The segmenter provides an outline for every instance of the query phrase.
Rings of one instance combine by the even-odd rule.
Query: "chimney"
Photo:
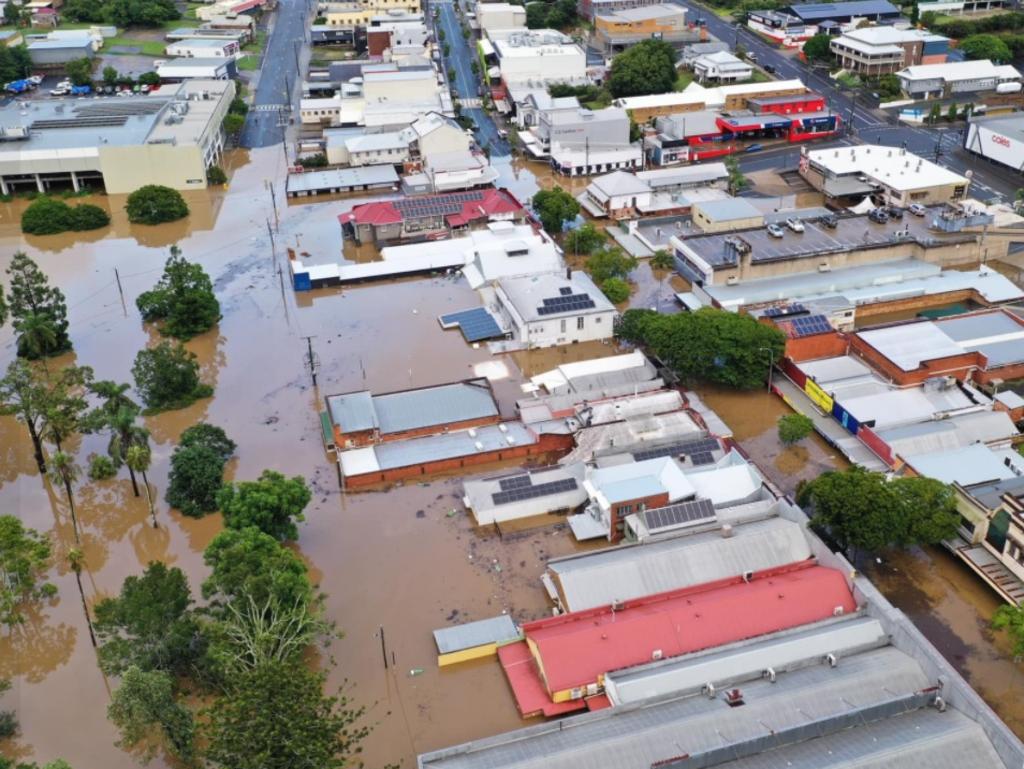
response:
[[[571,280],[571,267],[567,266],[566,269],[566,280]]]

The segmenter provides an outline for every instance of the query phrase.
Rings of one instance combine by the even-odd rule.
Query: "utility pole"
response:
[[[127,312],[124,294],[122,285],[117,268],[114,267],[115,277],[117,284],[123,309],[124,317],[127,317]]]
[[[275,216],[275,231],[279,231],[279,221],[278,210],[276,204],[276,198],[273,183],[268,180],[265,180],[265,184],[269,189],[271,195],[273,208]]]
[[[312,339],[315,338],[315,335],[301,337],[307,341],[308,351],[308,363],[314,387],[317,385],[317,367],[315,357],[312,346]]]

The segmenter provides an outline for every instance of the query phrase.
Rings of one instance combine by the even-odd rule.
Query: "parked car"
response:
[[[792,232],[801,233],[805,231],[805,227],[803,223],[800,219],[793,217],[785,219],[785,224]]]
[[[70,85],[66,86],[60,84],[55,88],[50,90],[49,92],[51,96],[62,96],[66,95],[70,93]]]
[[[767,231],[769,235],[776,238],[780,238],[784,237],[784,230],[778,225],[773,223],[767,225]]]
[[[750,153],[759,151],[763,149],[763,145],[758,143],[754,143],[745,148],[744,152]]]
[[[897,220],[902,220],[904,212],[902,208],[894,206],[889,206],[886,211],[890,219]]]
[[[746,59],[751,62],[757,62],[758,58],[756,54],[752,52],[748,52],[746,55]]]
[[[819,220],[821,224],[825,227],[832,229],[837,228],[839,219],[835,214],[829,214],[824,216]]]
[[[889,221],[889,216],[884,208],[875,208],[870,211],[868,215],[870,220],[877,223],[884,224]]]
[[[777,70],[776,71],[776,67],[770,64],[764,64],[762,68],[766,73],[771,74],[775,74]]]
[[[921,217],[925,216],[927,212],[927,208],[921,204],[915,203],[910,205],[908,209],[911,214]]]

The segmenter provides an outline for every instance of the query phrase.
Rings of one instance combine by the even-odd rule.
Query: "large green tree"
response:
[[[211,570],[210,576],[202,585],[203,596],[219,606],[238,600],[247,594],[260,604],[272,597],[284,606],[299,602],[308,603],[313,597],[305,563],[291,550],[280,545],[278,540],[255,527],[247,527],[240,529],[226,529],[216,536],[204,552],[204,561]]]
[[[810,61],[819,61],[826,62],[831,60],[832,55],[830,45],[832,38],[826,34],[817,34],[806,40],[802,48],[804,56]]]
[[[162,411],[186,407],[196,400],[211,396],[214,388],[201,382],[199,376],[199,364],[196,356],[178,343],[161,342],[154,347],[139,351],[132,368],[136,389],[146,406],[146,412],[151,414]]]
[[[1012,652],[1015,657],[1024,656],[1024,608],[1019,606],[1003,605],[995,612],[991,623],[994,629],[1007,631],[1012,645]]]
[[[127,463],[134,494],[139,497],[138,487],[134,467],[126,462],[128,452],[135,446],[149,447],[148,432],[137,421],[141,411],[140,407],[127,395],[130,385],[109,380],[102,380],[92,384],[90,388],[93,393],[100,398],[100,404],[89,413],[86,422],[91,432],[105,431],[109,434],[108,455],[116,469]]]
[[[580,227],[566,233],[563,240],[565,252],[575,255],[589,255],[605,244],[606,234],[588,221]]]
[[[637,260],[625,254],[620,248],[606,248],[596,252],[586,260],[586,270],[597,284],[602,285],[611,278],[625,279],[637,265]]]
[[[323,693],[324,675],[310,670],[300,662],[271,662],[239,675],[226,695],[207,710],[204,734],[207,743],[206,758],[210,765],[222,769],[294,769],[307,766],[319,769],[340,769],[357,758],[360,743],[369,730],[358,724],[365,710],[353,707],[343,695],[327,696]]]
[[[617,98],[640,95],[666,93],[674,90],[677,77],[675,65],[677,53],[669,43],[661,40],[649,39],[632,46],[614,58],[608,75],[607,86],[612,94]]]
[[[171,21],[181,18],[181,11],[172,0],[66,0],[62,9],[62,15],[70,21],[113,24],[119,27],[146,26],[158,26],[167,21]]]
[[[114,693],[108,708],[108,718],[118,727],[121,737],[117,744],[121,747],[134,750],[142,763],[147,763],[155,756],[157,744],[164,745],[172,755],[187,764],[195,757],[194,737],[195,727],[192,712],[175,699],[173,681],[169,673],[163,670],[145,671],[136,666],[129,666],[122,676],[121,685]]]
[[[224,466],[235,450],[235,445],[219,427],[202,422],[185,430],[182,434],[179,444],[172,454],[166,501],[187,516],[198,517],[217,509],[216,497],[223,483]]]
[[[19,45],[10,47],[0,47],[0,80],[7,82],[27,77],[31,74],[32,68],[31,58],[25,45]],[[7,3],[4,10],[14,5],[13,3]]]
[[[24,527],[20,520],[10,515],[1,515],[0,520],[0,623],[9,626],[17,625],[24,621],[23,609],[27,603],[44,600],[56,594],[56,587],[45,581],[45,574],[50,562],[51,548],[47,537]]]
[[[970,59],[988,59],[998,63],[1011,61],[1013,57],[1008,45],[997,36],[989,34],[974,34],[960,41],[958,48]]]
[[[175,189],[160,185],[146,185],[134,191],[128,196],[125,208],[130,222],[140,224],[153,225],[177,220],[186,217],[189,213],[188,207],[182,195]]]
[[[15,331],[20,337],[23,332],[25,320],[31,317],[48,319],[53,333],[52,341],[44,346],[39,356],[47,357],[61,354],[71,349],[71,342],[68,333],[67,308],[64,295],[59,289],[50,286],[48,278],[33,260],[22,252],[16,252],[7,271],[9,277],[8,304]],[[19,337],[18,354],[22,357],[31,357],[31,351],[25,348],[23,341]]]
[[[551,189],[538,191],[532,198],[532,205],[545,230],[552,234],[560,234],[565,223],[574,220],[580,209],[580,205],[574,197],[560,187],[556,186]]]
[[[227,528],[242,529],[252,526],[280,541],[298,539],[296,522],[304,520],[303,510],[311,499],[311,493],[304,479],[298,476],[287,478],[282,474],[271,470],[264,470],[258,480],[225,485],[217,495],[217,504],[224,517]]]
[[[201,265],[187,261],[177,247],[172,247],[170,256],[165,265],[163,276],[154,288],[139,295],[136,304],[146,322],[156,322],[161,333],[180,339],[188,339],[213,327],[220,318],[220,306],[214,294],[211,280]]]
[[[95,630],[100,641],[99,658],[101,668],[109,675],[121,675],[133,665],[145,671],[162,670],[177,676],[192,673],[194,665],[203,653],[199,624],[191,608],[192,600],[186,576],[179,568],[170,568],[159,562],[151,562],[142,575],[126,577],[118,597],[105,599],[95,606]]]
[[[617,336],[627,341],[645,345],[683,378],[689,380],[700,380],[742,389],[750,389],[762,385],[766,379],[770,360],[780,361],[786,341],[782,333],[774,327],[758,322],[750,316],[704,307],[696,312],[666,315],[648,310],[626,310],[616,329]]]
[[[903,547],[916,544],[935,544],[955,535],[959,522],[954,496],[950,487],[934,479],[917,477],[888,480],[884,474],[855,467],[842,471],[830,471],[801,486],[797,498],[798,503],[809,508],[812,514],[812,523],[828,532],[844,552],[853,552],[855,557],[860,551],[877,552],[893,547]]]

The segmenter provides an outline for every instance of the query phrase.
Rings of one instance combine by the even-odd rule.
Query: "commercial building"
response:
[[[171,56],[193,58],[234,58],[240,53],[240,46],[237,40],[227,40],[216,38],[187,38],[170,43],[166,48],[167,55]]]
[[[339,216],[339,220],[346,234],[358,243],[374,243],[379,245],[440,239],[453,232],[497,221],[525,221],[527,212],[509,191],[502,189],[485,189],[481,190],[372,202],[355,206],[351,211]]]
[[[195,11],[197,18],[208,22],[224,16],[236,16],[244,13],[261,12],[272,0],[218,0],[211,3],[197,7]]]
[[[650,205],[652,192],[648,184],[638,179],[635,174],[619,170],[595,178],[580,197],[580,202],[588,211],[597,216],[621,219],[633,217]]]
[[[761,227],[764,223],[764,213],[744,198],[729,198],[721,200],[699,201],[692,206],[693,223],[705,233],[727,232],[732,230]]]
[[[422,8],[419,0],[358,0],[354,2],[327,3],[321,10],[321,14],[325,19],[327,25],[344,27],[361,26],[368,26],[374,17],[392,11],[403,11],[410,14],[422,14]]]
[[[435,153],[424,158],[420,170],[403,177],[403,190],[408,194],[427,194],[476,189],[494,184],[500,176],[498,170],[490,165],[487,156],[480,152],[462,150],[453,152]]]
[[[318,171],[310,171],[289,174],[286,183],[286,195],[291,198],[343,193],[357,191],[383,190],[398,191],[400,179],[393,165],[381,165]]]
[[[594,110],[578,107],[542,109],[536,128],[532,132],[538,139],[537,143],[527,145],[531,152],[550,155],[552,145],[557,144],[567,147],[590,147],[596,150],[629,147],[630,120],[625,111],[615,107]]]
[[[525,348],[539,348],[612,338],[614,331],[614,323],[618,315],[616,308],[583,271],[573,271],[569,274],[553,273],[523,277],[504,278],[498,281],[495,292],[504,327],[510,328],[513,340]]]
[[[327,396],[326,403],[334,434],[334,445],[340,448],[349,448],[405,439],[451,430],[456,430],[495,424],[500,420],[499,410],[489,383],[486,379],[473,379],[454,383],[375,395],[366,390]]]
[[[490,41],[494,48],[500,70],[502,82],[507,86],[523,83],[542,85],[561,82],[572,83],[586,82],[586,55],[582,48],[569,37],[554,30],[523,30],[510,32],[507,36],[490,35]]]
[[[899,29],[889,26],[877,26],[852,30],[830,41],[830,49],[841,67],[849,71],[870,76],[895,73],[908,66],[941,64],[946,61],[950,41],[947,37],[915,29]]]
[[[1001,9],[1006,6],[1005,0],[926,0],[920,4],[922,14],[931,11],[936,13],[948,15],[960,15]]]
[[[1020,112],[1006,115],[972,118],[968,124],[965,145],[967,150],[987,159],[1000,163],[1017,171],[1024,169],[1024,116]]]
[[[978,60],[948,62],[941,64],[925,64],[908,67],[896,73],[904,93],[916,99],[937,98],[948,98],[960,95],[970,95],[988,92],[1020,92],[1022,74],[1011,65],[997,65],[987,60]]]
[[[749,108],[748,101],[769,97],[799,97],[807,94],[808,90],[801,80],[791,80],[757,83],[724,85],[707,89],[697,83],[691,83],[684,91],[679,92],[620,98],[613,103],[630,113],[633,120],[639,124],[649,123],[658,117],[705,110],[745,110]]]
[[[521,28],[526,26],[526,12],[525,7],[504,2],[482,2],[477,4],[477,20],[481,28],[485,33],[495,30]]]
[[[217,80],[225,80],[237,76],[237,64],[234,58],[197,58],[185,59],[167,59],[156,65],[155,70],[162,81],[171,83],[194,79]]]
[[[161,87],[148,94],[117,102],[85,100],[70,103],[64,100],[34,99],[31,111],[14,102],[0,108],[0,130],[4,139],[0,146],[0,193],[32,189],[44,194],[53,184],[70,185],[77,190],[83,185],[101,184],[108,193],[129,193],[146,184],[159,184],[181,190],[206,188],[206,169],[219,162],[225,141],[221,125],[236,90],[231,80],[189,80],[178,85]]]
[[[960,201],[966,197],[971,180],[940,165],[898,148],[875,145],[858,146],[820,150],[802,150],[799,172],[810,185],[821,192],[829,199],[841,205],[846,201],[860,202],[868,194],[889,205],[905,207],[915,203],[926,205]]]
[[[609,58],[646,39],[659,39],[678,47],[701,39],[701,33],[686,24],[686,8],[670,3],[652,5],[597,14],[593,20],[594,28],[592,39],[594,46]]]
[[[34,39],[31,35],[27,40],[26,47],[34,67],[47,70],[54,69],[62,69],[68,62],[86,58],[91,59],[95,56],[96,48],[93,39],[84,33],[78,36],[50,39]]]
[[[797,47],[801,42],[820,32],[835,34],[837,29],[849,30],[854,29],[864,22],[882,23],[888,21],[895,21],[901,18],[901,10],[885,0],[852,0],[847,2],[831,3],[803,3],[786,6],[773,10],[757,10],[749,12],[747,24],[752,30],[769,37],[788,47]]]
[[[753,73],[752,65],[728,52],[719,52],[698,56],[692,63],[695,78],[701,83],[706,83],[710,82],[719,83],[735,82],[750,79]]]
[[[663,0],[578,0],[578,13],[587,20],[592,20],[598,16],[605,15],[663,4]]]
[[[506,523],[510,521],[527,519],[548,515],[562,515],[573,512],[587,502],[588,498],[582,483],[582,465],[575,464],[567,467],[557,466],[519,471],[481,479],[467,480],[464,484],[463,504],[471,513],[478,526]]]
[[[164,35],[165,39],[169,41],[179,41],[191,39],[201,39],[232,40],[242,45],[251,38],[251,27],[233,28],[228,29],[211,27],[205,24],[201,27],[182,27],[171,30]]]

